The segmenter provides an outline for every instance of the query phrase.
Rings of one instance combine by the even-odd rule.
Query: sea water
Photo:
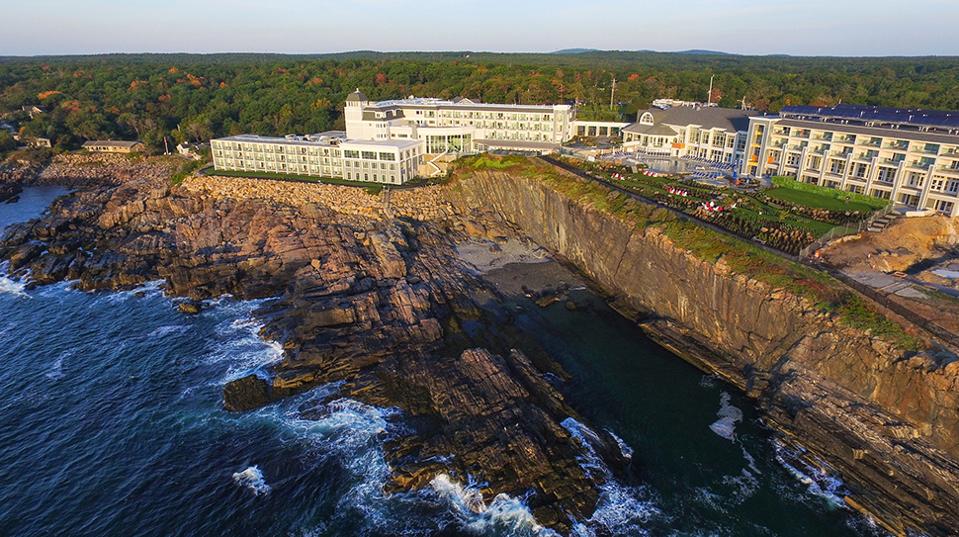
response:
[[[482,498],[474,481],[459,483],[440,473],[424,491],[389,495],[382,490],[391,473],[382,453],[385,440],[406,433],[401,410],[375,407],[337,395],[337,385],[327,385],[250,413],[229,413],[222,409],[222,385],[281,358],[279,345],[259,338],[255,310],[267,301],[242,302],[227,297],[209,302],[198,316],[179,314],[174,300],[164,296],[161,281],[121,293],[89,293],[72,290],[69,282],[28,290],[25,281],[0,276],[0,535],[50,535],[234,535],[554,535],[537,523],[521,497]],[[571,521],[574,535],[865,535],[875,530],[834,502],[842,483],[800,465],[761,428],[749,402],[655,345],[586,290],[579,290],[577,300],[590,306],[571,313],[560,304],[542,310],[516,297],[523,311],[514,321],[548,348],[574,377],[571,400],[590,425],[569,418],[562,424],[581,447],[583,470],[604,479],[598,510],[586,520]],[[614,432],[635,470],[630,478],[614,478],[593,450],[594,427]],[[16,220],[35,216],[60,192],[27,190],[18,204],[0,206],[0,228]]]

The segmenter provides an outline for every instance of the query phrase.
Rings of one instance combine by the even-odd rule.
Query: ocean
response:
[[[229,413],[222,409],[222,385],[281,357],[280,345],[260,339],[254,311],[267,301],[213,300],[196,316],[183,316],[158,281],[126,292],[81,292],[64,283],[29,290],[26,281],[0,277],[0,486],[0,535],[25,536],[58,535],[232,535],[344,536],[367,535],[549,535],[526,510],[523,497],[478,498],[478,481],[458,484],[440,474],[426,490],[392,495],[382,491],[390,473],[382,452],[385,440],[404,433],[403,414],[399,409],[379,408],[336,396],[337,385],[327,385],[251,413]],[[583,445],[581,464],[589,473],[610,474],[590,448],[591,427],[613,431],[633,460],[631,476],[605,482],[598,511],[588,520],[575,521],[574,535],[728,536],[856,536],[880,534],[869,522],[841,507],[842,482],[802,465],[763,428],[751,403],[725,384],[704,374],[653,343],[588,289],[581,288],[572,294],[581,307],[571,312],[560,303],[542,310],[520,295],[511,300],[517,326],[549,351],[573,377],[570,401],[587,424],[569,418],[563,424]],[[0,226],[37,216],[62,190],[31,186],[16,204],[0,205]]]

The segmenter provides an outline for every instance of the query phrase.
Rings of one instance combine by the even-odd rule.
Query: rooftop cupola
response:
[[[346,99],[347,106],[360,106],[364,104],[368,103],[368,99],[366,95],[361,91],[360,91],[358,87],[355,91],[350,93]]]

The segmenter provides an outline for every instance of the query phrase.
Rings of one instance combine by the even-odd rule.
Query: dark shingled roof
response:
[[[673,136],[679,133],[676,130],[669,126],[660,124],[648,125],[638,123],[634,123],[622,129],[626,132],[657,136]]]
[[[664,110],[656,108],[652,108],[639,112],[637,117],[641,117],[644,113],[648,112],[652,114],[654,119],[654,125],[674,125],[678,126],[697,125],[705,129],[719,128],[731,133],[748,130],[749,117],[761,115],[760,112],[746,110],[715,107],[691,107],[679,106]],[[648,126],[635,123],[623,129],[628,132],[646,133],[637,129]]]
[[[368,101],[367,96],[357,88],[354,92],[350,93],[346,99],[347,102],[355,102]]]

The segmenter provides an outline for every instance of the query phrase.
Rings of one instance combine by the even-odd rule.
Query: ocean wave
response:
[[[192,327],[189,325],[165,325],[157,327],[146,336],[150,339],[159,338],[172,334],[179,334],[187,331]]]
[[[232,476],[234,481],[239,485],[250,489],[256,496],[269,494],[272,488],[267,484],[261,471],[257,465],[253,465],[240,472],[233,473]]]
[[[570,417],[563,421],[562,425],[577,441],[583,449],[583,453],[579,458],[579,462],[586,474],[602,484],[599,487],[600,495],[596,509],[589,519],[575,522],[571,534],[579,537],[594,536],[598,530],[600,535],[648,535],[646,527],[653,518],[661,516],[662,512],[650,497],[650,491],[645,486],[628,486],[617,481],[596,451],[594,446],[599,436],[587,426]]]
[[[11,278],[7,271],[10,262],[5,261],[0,264],[0,294],[7,294],[22,298],[29,298],[29,294],[26,291],[26,287],[29,282],[29,274],[15,278]]]
[[[720,396],[720,408],[716,415],[720,418],[712,423],[709,427],[714,433],[730,441],[735,441],[735,428],[737,423],[742,421],[743,415],[742,411],[738,408],[730,404],[731,396],[726,392],[722,392]]]
[[[71,349],[60,354],[52,365],[44,374],[45,377],[51,380],[59,380],[65,377],[63,370],[64,359],[73,356],[73,352]]]
[[[219,315],[227,318],[216,325],[215,332],[225,340],[214,352],[205,358],[205,363],[209,364],[228,363],[227,369],[219,381],[224,384],[250,374],[282,359],[284,353],[281,343],[259,337],[262,323],[253,317],[253,312],[259,305],[260,301],[220,301],[214,311]]]
[[[383,444],[386,439],[403,431],[392,423],[392,419],[400,413],[396,408],[381,408],[344,398],[328,401],[340,388],[341,382],[322,386],[273,406],[259,410],[253,414],[279,425],[286,440],[303,444],[318,463],[334,462],[344,468],[350,477],[349,487],[337,502],[337,517],[355,517],[358,513],[369,527],[383,529],[395,526],[395,522],[389,514],[388,495],[383,489],[392,472],[385,458]]]
[[[521,537],[527,536],[534,537],[559,536],[555,532],[538,524],[523,499],[513,497],[502,493],[495,496],[489,504],[485,503],[481,491],[473,484],[464,485],[454,481],[446,474],[438,474],[430,483],[432,490],[449,509],[460,527],[468,532],[480,535],[493,533]]]
[[[805,451],[800,447],[790,448],[780,442],[774,442],[775,457],[778,463],[782,466],[797,480],[805,485],[808,493],[823,499],[831,506],[835,508],[846,508],[843,498],[846,494],[844,483],[838,478],[820,467],[813,466],[804,460]]]
[[[125,290],[105,292],[102,296],[102,300],[109,303],[119,303],[137,297],[149,297],[164,296],[165,280],[160,279],[145,282],[133,288]]]

